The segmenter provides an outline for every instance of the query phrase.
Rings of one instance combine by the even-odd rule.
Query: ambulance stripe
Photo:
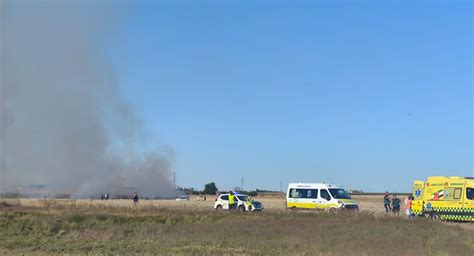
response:
[[[445,215],[460,216],[470,217],[474,217],[474,212],[457,212],[441,211],[437,211],[435,212],[441,215]]]
[[[441,219],[445,220],[464,221],[474,221],[474,209],[472,208],[464,208],[444,207],[434,207],[432,211],[432,212],[437,214],[439,215]]]

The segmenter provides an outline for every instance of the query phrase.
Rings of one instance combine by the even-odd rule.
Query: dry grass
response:
[[[104,200],[74,199],[6,199],[7,202],[13,205],[18,205],[30,207],[78,207],[82,208],[87,207],[129,207],[133,208],[134,206],[131,200]],[[215,197],[209,195],[207,201],[199,201],[193,197],[188,201],[162,200],[141,200],[139,204],[140,209],[149,207],[160,208],[160,207],[174,209],[201,209],[205,210],[212,209]],[[380,196],[366,195],[368,196],[353,196],[354,199],[359,202],[360,208],[363,211],[378,212],[380,213],[384,211],[382,197]],[[263,202],[267,211],[282,211],[286,210],[286,202],[284,197],[255,197],[255,199]]]
[[[276,198],[260,198],[267,208],[265,212],[240,214],[234,213],[219,214],[211,210],[213,201],[202,202],[193,200],[184,202],[165,200],[141,201],[137,210],[129,200],[93,201],[87,200],[30,200],[25,199],[7,202],[8,204],[0,208],[0,255],[10,254],[162,254],[231,255],[235,254],[252,255],[422,255],[474,255],[474,233],[464,225],[428,222],[422,219],[411,222],[405,219],[377,213],[383,211],[376,209],[379,197],[358,198],[362,208],[370,206],[374,209],[355,214],[285,211],[284,200]]]

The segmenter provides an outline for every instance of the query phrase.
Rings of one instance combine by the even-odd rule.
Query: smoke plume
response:
[[[150,196],[172,196],[174,192],[170,171],[173,152],[170,148],[160,146],[152,152],[145,152],[138,141],[144,141],[140,121],[121,96],[113,71],[104,52],[107,36],[116,31],[116,25],[123,17],[114,11],[115,6],[98,6],[92,2],[21,1],[0,3],[1,30],[0,103],[0,141],[4,166],[0,166],[3,189],[20,185],[41,184],[69,189],[77,196],[90,196],[125,188],[135,188],[140,193]]]

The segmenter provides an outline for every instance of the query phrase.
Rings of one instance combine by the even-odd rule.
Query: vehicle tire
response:
[[[217,213],[218,212],[222,212],[223,211],[223,207],[220,205],[219,204],[216,208]]]
[[[431,217],[432,220],[435,221],[440,221],[441,220],[441,216],[437,213],[433,213]]]
[[[333,207],[329,208],[328,211],[329,213],[333,213],[333,214],[338,212],[338,209]]]
[[[241,206],[238,207],[238,211],[242,213],[245,212],[245,207],[241,205]]]

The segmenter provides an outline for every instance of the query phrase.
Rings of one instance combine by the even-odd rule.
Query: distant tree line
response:
[[[218,189],[215,183],[216,182],[211,182],[207,184],[206,183],[203,190],[197,190],[191,187],[192,188],[184,188],[178,187],[178,190],[180,190],[184,192],[189,195],[204,195],[202,194],[211,195],[216,195],[218,191]]]
[[[197,189],[191,187],[189,188],[185,188],[177,187],[179,188],[177,189],[182,191],[188,195],[216,195],[219,191],[215,183],[216,182],[212,182],[205,184],[205,185],[203,190],[195,190]],[[258,192],[272,192],[270,191],[263,190],[249,191],[240,191],[240,187],[239,189],[235,189],[233,190],[238,191],[248,195],[254,196],[258,195]]]
[[[257,194],[258,192],[263,193],[281,193],[281,191],[266,190],[260,189],[257,188],[256,190]]]

